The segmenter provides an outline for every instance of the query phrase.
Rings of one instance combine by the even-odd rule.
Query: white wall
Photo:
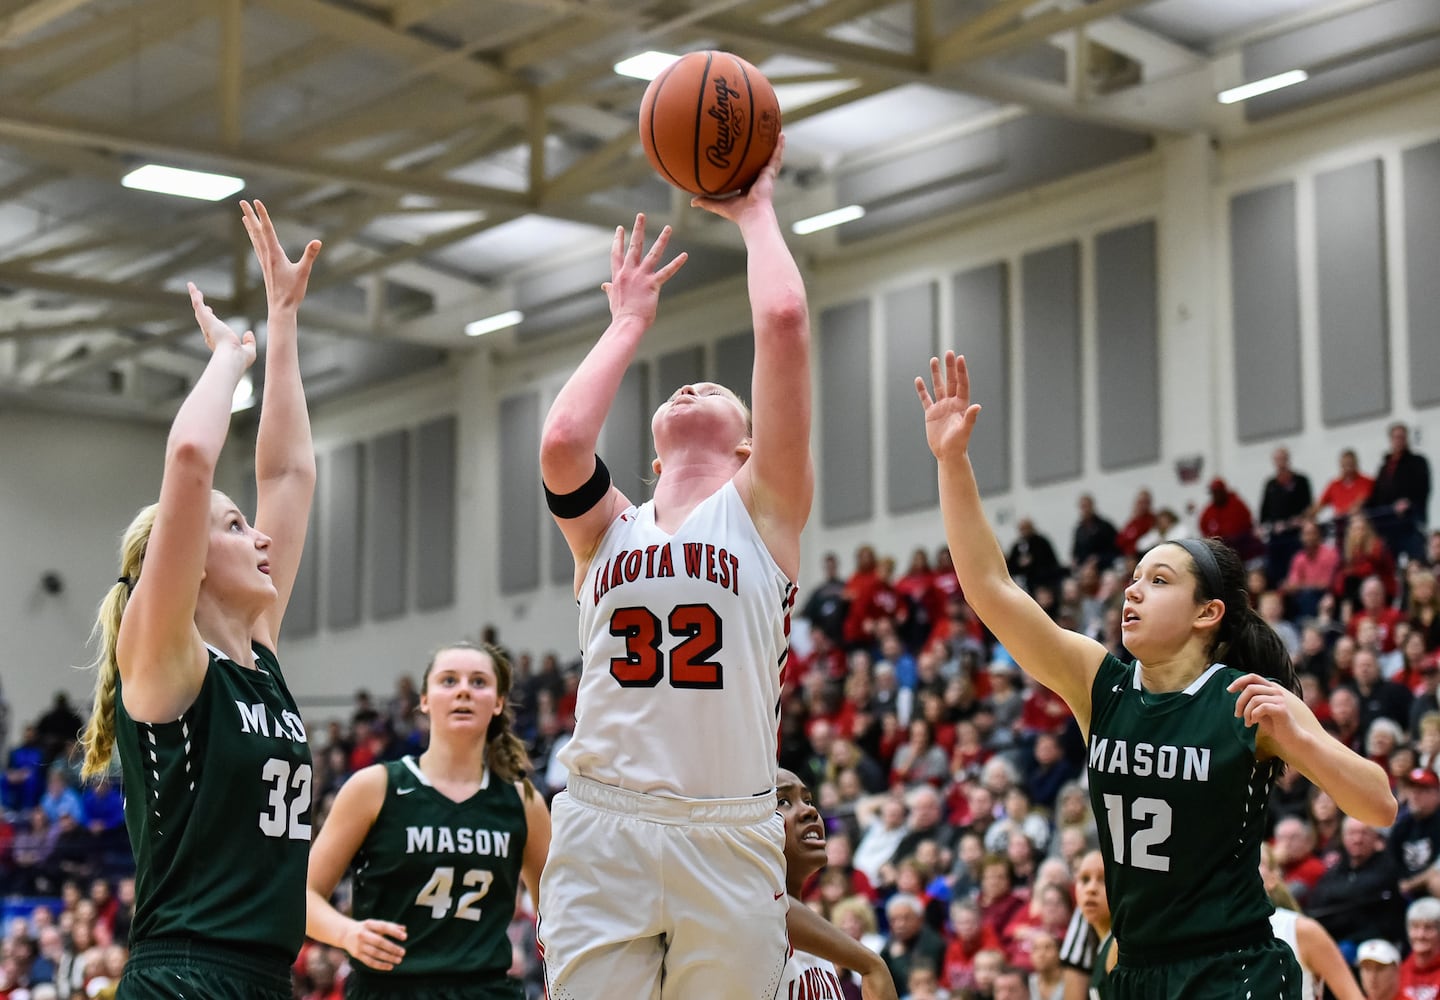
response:
[[[99,601],[118,574],[118,539],[137,509],[155,499],[163,463],[165,428],[46,414],[0,411],[0,622],[0,680],[11,706],[11,737],[17,736],[24,721],[32,721],[60,689],[69,692],[75,705],[88,706],[93,673],[75,668],[94,658],[87,641]],[[64,591],[53,596],[42,590],[41,577],[48,570],[60,574]]]

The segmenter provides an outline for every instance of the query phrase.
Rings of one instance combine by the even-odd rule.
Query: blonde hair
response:
[[[1262,842],[1261,847],[1261,865],[1275,874],[1275,884],[1266,890],[1270,902],[1278,907],[1295,911],[1301,913],[1301,908],[1290,889],[1281,876],[1279,868],[1274,859],[1273,851],[1269,844]]]
[[[118,635],[129,598],[142,570],[145,554],[158,510],[158,503],[141,509],[123,535],[120,550],[120,579],[112,585],[100,604],[92,636],[99,638],[99,653],[92,665],[97,671],[91,714],[81,738],[85,753],[81,774],[83,781],[105,775],[109,770],[115,743],[115,699],[119,673],[116,657]]]

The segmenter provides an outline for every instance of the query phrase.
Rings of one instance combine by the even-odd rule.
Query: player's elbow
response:
[[[587,429],[570,415],[552,412],[543,427],[541,441],[541,462],[563,462],[578,456],[587,457],[593,453],[596,436],[593,429]]]
[[[780,335],[808,337],[809,321],[808,303],[803,288],[786,288],[768,299],[763,308],[763,320],[767,328]]]

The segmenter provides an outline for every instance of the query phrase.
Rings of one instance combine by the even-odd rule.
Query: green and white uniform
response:
[[[254,645],[257,669],[244,668],[210,646],[205,678],[194,702],[176,721],[152,725],[133,721],[124,708],[122,685],[116,684],[116,740],[124,777],[126,824],[137,866],[135,914],[130,937],[131,957],[117,995],[122,1000],[156,997],[290,997],[290,967],[304,938],[305,884],[311,828],[311,756],[303,723],[272,651]]]
[[[383,805],[355,857],[353,917],[389,921],[406,926],[405,957],[392,972],[380,972],[355,962],[345,990],[349,998],[405,997],[432,1000],[523,998],[521,984],[508,976],[513,950],[507,934],[520,884],[528,829],[522,797],[516,787],[485,772],[479,791],[463,802],[455,802],[436,790],[412,757],[385,764],[387,783]]]
[[[1272,910],[1257,872],[1272,776],[1272,763],[1256,759],[1255,729],[1235,716],[1236,695],[1226,688],[1241,672],[1215,663],[1183,691],[1156,694],[1143,690],[1139,664],[1127,665],[1107,654],[1094,680],[1088,752],[1089,786],[1099,830],[1119,963],[1112,976],[1113,996],[1120,999],[1163,996],[1170,1000],[1299,998],[1300,972],[1289,949],[1275,940],[1268,919]]]

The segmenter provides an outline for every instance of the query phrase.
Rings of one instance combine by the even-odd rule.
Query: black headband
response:
[[[1216,558],[1208,545],[1201,539],[1188,538],[1172,540],[1192,556],[1206,589],[1213,599],[1220,599],[1223,604],[1225,598],[1220,570]]]

